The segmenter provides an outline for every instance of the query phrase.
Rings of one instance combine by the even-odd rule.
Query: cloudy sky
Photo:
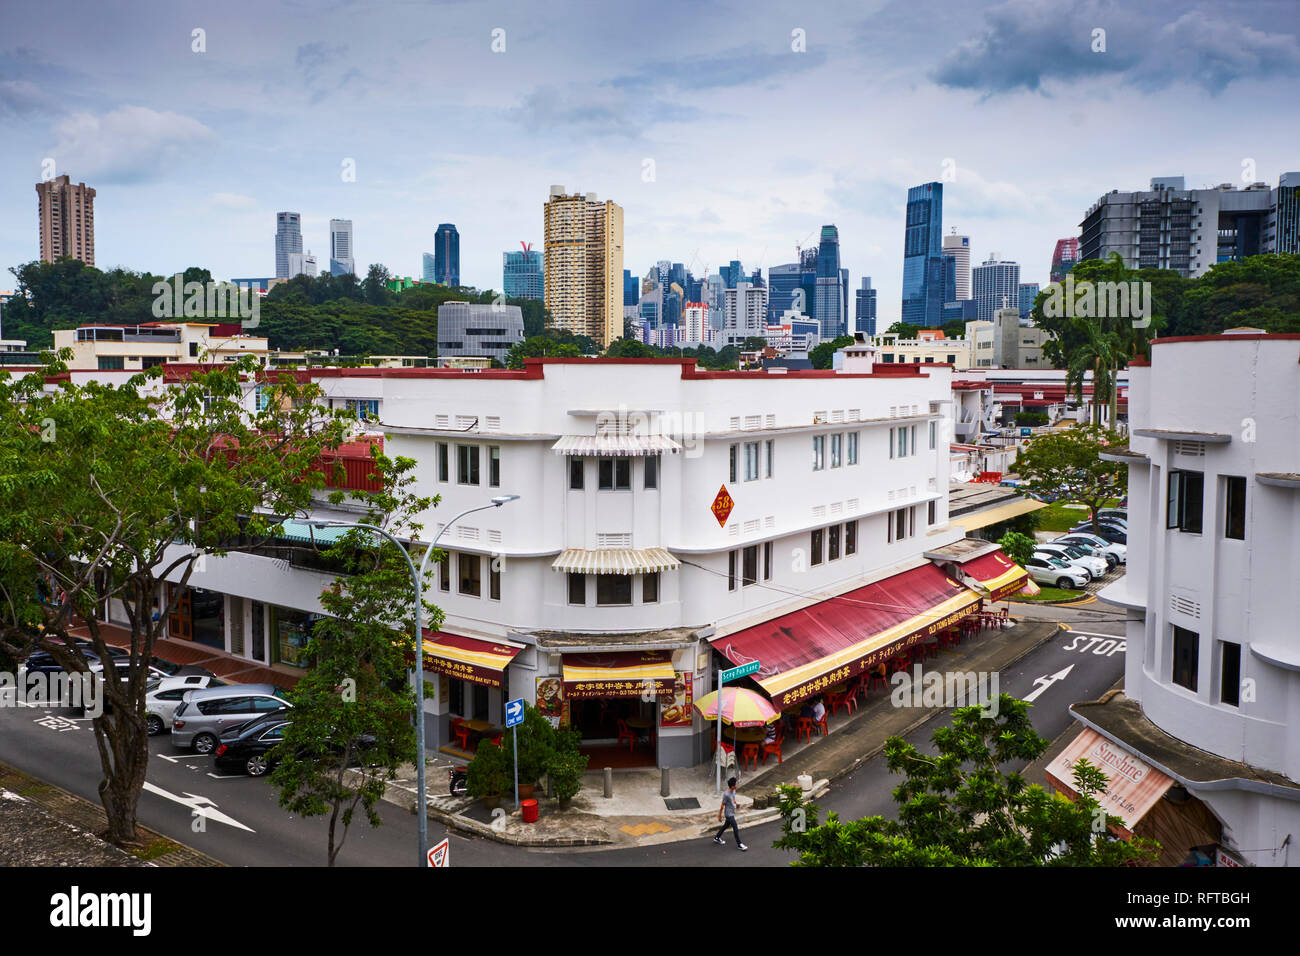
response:
[[[973,264],[993,253],[1022,263],[1022,280],[1045,282],[1054,241],[1074,234],[1089,205],[1110,188],[1143,188],[1153,175],[1184,175],[1189,186],[1276,178],[1300,167],[1300,5],[1293,0],[1182,2],[874,0],[839,3],[537,2],[282,0],[251,2],[5,0],[0,27],[0,268],[38,258],[35,191],[44,163],[96,188],[96,264],[166,273],[201,264],[221,278],[274,274],[274,212],[300,211],[306,246],[327,261],[329,217],[353,219],[359,272],[372,261],[417,278],[438,222],[456,222],[461,234],[462,281],[499,288],[502,251],[542,241],[541,210],[551,183],[617,200],[626,210],[626,266],[641,275],[658,258],[685,262],[697,275],[739,256],[748,270],[788,262],[825,222],[837,224],[852,285],[872,275],[885,322],[898,316],[906,188],[933,179],[945,183],[944,228],[971,235]]]

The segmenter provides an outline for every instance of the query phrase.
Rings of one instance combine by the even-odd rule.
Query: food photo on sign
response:
[[[553,724],[562,717],[562,681],[558,678],[536,678],[536,709],[543,716],[551,720]]]
[[[692,726],[693,721],[692,705],[693,699],[693,674],[689,672],[677,672],[671,698],[667,696],[661,698],[660,711],[660,727]]]

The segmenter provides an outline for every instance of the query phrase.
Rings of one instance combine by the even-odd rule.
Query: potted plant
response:
[[[489,808],[494,808],[499,804],[501,795],[509,786],[511,777],[508,759],[504,750],[487,740],[480,740],[476,756],[467,769],[466,785],[470,795],[479,799]]]
[[[582,776],[588,765],[589,757],[578,752],[580,736],[573,728],[564,728],[554,733],[555,746],[547,766],[552,788],[562,810],[569,808],[572,798],[582,789]]]

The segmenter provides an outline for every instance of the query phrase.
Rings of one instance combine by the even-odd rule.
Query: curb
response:
[[[438,821],[452,831],[483,838],[507,845],[529,848],[611,847],[621,845],[609,837],[539,837],[515,836],[504,833],[490,825],[466,818],[460,814],[429,805],[426,809],[429,817]],[[817,780],[807,799],[821,799],[830,789],[830,784],[846,776],[883,752],[886,742],[882,742],[859,755],[849,764],[828,772],[825,777]],[[637,847],[684,841],[713,832],[712,821],[691,821],[683,819],[681,830],[674,829],[661,840],[652,839],[636,842]],[[416,811],[416,796],[413,790],[386,780],[383,799],[407,809],[413,815]],[[1012,666],[1044,644],[1060,635],[1063,630],[1059,622],[1036,622],[1056,625],[1038,640],[1022,649],[1019,653],[999,665],[999,669]],[[781,818],[779,809],[769,807],[746,817],[746,827],[765,825]],[[905,736],[944,712],[940,709],[930,713],[923,713],[901,731],[889,736]],[[771,792],[783,784],[774,783]],[[693,831],[690,837],[682,836],[689,831]]]

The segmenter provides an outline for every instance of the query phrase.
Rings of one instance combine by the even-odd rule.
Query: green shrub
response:
[[[504,750],[487,740],[480,740],[475,757],[467,769],[467,789],[471,796],[478,798],[501,794],[509,788],[511,781],[509,759]]]

